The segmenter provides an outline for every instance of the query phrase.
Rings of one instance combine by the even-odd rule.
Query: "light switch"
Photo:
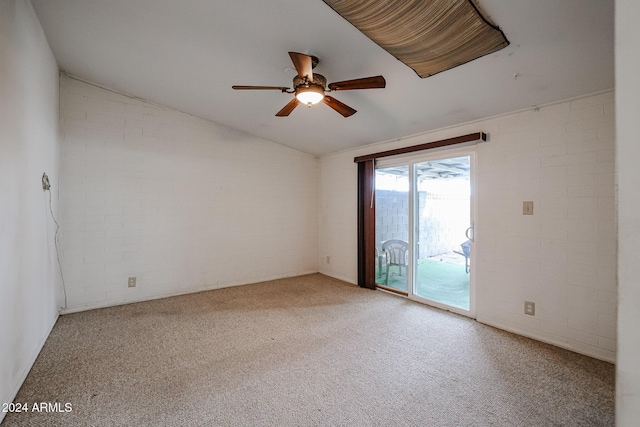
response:
[[[533,215],[533,201],[524,201],[523,204],[523,215]]]

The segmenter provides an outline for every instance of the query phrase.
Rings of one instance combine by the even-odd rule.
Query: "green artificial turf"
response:
[[[417,271],[417,295],[435,301],[452,306],[469,310],[469,275],[465,270],[465,266],[448,263],[433,259],[419,259]],[[408,291],[406,269],[402,268],[402,276],[399,275],[399,270],[398,266],[392,266],[390,270],[389,282],[387,286],[404,291]],[[384,265],[381,272],[376,271],[376,279],[377,283],[385,285],[386,271]]]

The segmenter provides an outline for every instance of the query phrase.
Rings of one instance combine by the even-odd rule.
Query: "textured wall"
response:
[[[63,263],[71,310],[108,305],[303,274],[317,271],[317,200],[318,160],[309,155],[184,114],[114,93],[64,76],[61,81],[62,159],[61,199]],[[137,276],[137,287],[127,288],[128,276]]]
[[[606,360],[614,360],[616,344],[616,236],[614,190],[614,100],[612,91],[451,128],[401,140],[328,156],[321,158],[320,204],[321,208],[320,255],[331,256],[332,264],[320,263],[322,273],[356,282],[357,193],[355,156],[482,131],[489,133],[490,141],[477,145],[477,190],[478,206],[476,230],[476,317],[480,321]],[[536,301],[536,317],[524,316],[523,309],[524,300]],[[522,216],[522,201],[534,201],[534,216]],[[337,182],[341,182],[339,197],[334,197],[332,190]],[[339,255],[345,258],[338,266],[334,261]]]
[[[59,277],[54,244],[55,227],[49,212],[49,193],[42,190],[41,177],[45,171],[51,180],[53,213],[57,212],[59,140],[58,123],[58,67],[30,3],[26,0],[1,0],[0,5],[0,310],[0,403],[12,401],[57,318],[56,293],[59,289]],[[0,411],[0,421],[6,415]]]
[[[640,3],[635,0],[616,0],[616,127],[617,137],[616,152],[618,195],[618,222],[619,226],[618,271],[619,288],[618,303],[618,327],[616,411],[616,425],[620,427],[636,426],[640,419],[640,337],[638,329],[640,322],[640,282],[638,278],[640,223],[640,192],[638,188],[640,181],[640,169],[637,162],[640,157],[640,145],[638,139],[638,121],[640,114],[638,71],[640,67],[640,58],[637,53],[640,30],[636,19],[640,14]]]

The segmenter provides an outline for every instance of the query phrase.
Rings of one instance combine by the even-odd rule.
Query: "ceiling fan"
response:
[[[298,74],[293,79],[293,88],[272,86],[245,86],[235,85],[231,87],[236,90],[279,90],[283,93],[295,93],[295,97],[276,114],[277,117],[284,117],[289,115],[298,105],[302,104],[310,106],[321,101],[345,117],[355,114],[356,110],[328,95],[325,94],[332,91],[362,89],[383,88],[387,85],[385,79],[381,76],[369,77],[330,83],[326,90],[326,78],[319,74],[315,74],[311,71],[319,62],[317,57],[295,52],[288,52]]]

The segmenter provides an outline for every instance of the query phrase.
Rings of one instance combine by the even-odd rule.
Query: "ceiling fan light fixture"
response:
[[[324,96],[324,89],[318,86],[314,85],[310,85],[308,86],[298,87],[296,90],[296,97],[298,101],[306,105],[313,105],[318,103],[323,100]]]

